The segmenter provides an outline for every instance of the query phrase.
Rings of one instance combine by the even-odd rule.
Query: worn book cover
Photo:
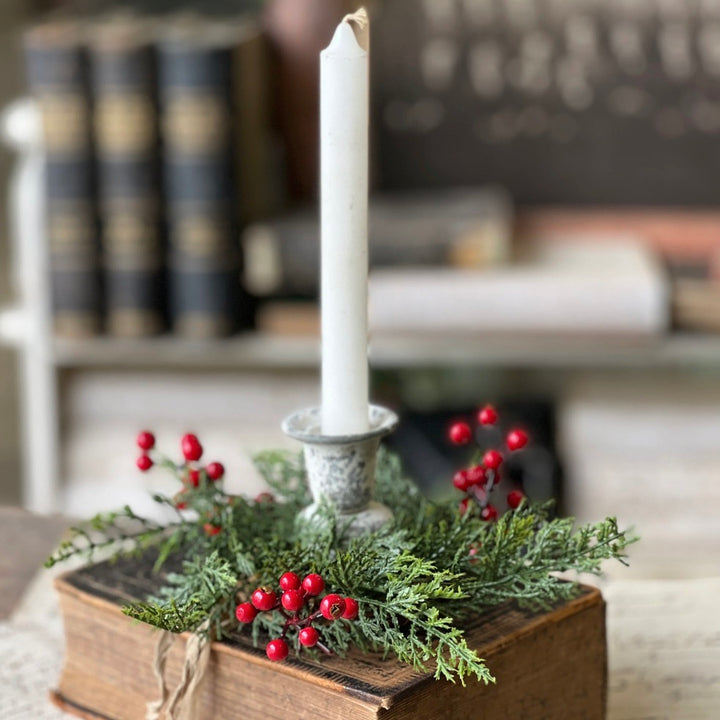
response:
[[[476,647],[496,678],[496,684],[487,686],[471,680],[466,686],[435,680],[431,674],[420,673],[392,659],[360,654],[317,660],[308,656],[271,663],[262,648],[254,649],[247,634],[214,644],[198,704],[199,717],[256,720],[279,716],[301,720],[322,717],[348,720],[482,717],[486,720],[518,718],[525,720],[602,720],[605,715],[606,673],[605,606],[599,591],[584,587],[578,597],[547,612],[533,615],[507,603],[490,610],[474,620],[468,630],[471,646]],[[158,696],[158,682],[152,670],[158,631],[127,618],[119,607],[156,591],[162,580],[152,573],[151,560],[123,559],[67,573],[57,581],[66,634],[66,655],[62,673],[52,697],[58,705],[80,717],[108,720],[132,720],[145,718],[146,704]],[[187,636],[177,636],[168,658],[165,678],[172,689],[179,680]]]

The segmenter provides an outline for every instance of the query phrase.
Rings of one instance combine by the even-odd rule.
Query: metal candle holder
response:
[[[310,408],[293,413],[282,422],[282,429],[287,435],[302,442],[308,480],[314,502],[300,513],[303,520],[311,520],[322,502],[330,503],[346,538],[356,537],[377,530],[392,520],[392,513],[389,508],[374,500],[375,474],[377,452],[381,439],[394,430],[399,420],[395,413],[381,406],[371,405],[369,409],[369,431],[360,434],[337,436],[322,435],[320,408]]]

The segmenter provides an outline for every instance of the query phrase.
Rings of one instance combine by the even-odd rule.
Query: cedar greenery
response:
[[[322,628],[324,642],[341,655],[351,646],[395,655],[418,670],[435,669],[435,677],[464,683],[470,676],[486,683],[495,681],[483,660],[466,643],[463,625],[470,616],[509,600],[531,610],[543,609],[577,594],[578,585],[558,579],[557,572],[599,573],[604,560],[615,559],[624,563],[626,546],[635,540],[619,529],[614,518],[576,529],[573,519],[552,518],[552,504],[536,505],[526,502],[491,523],[458,512],[456,503],[430,503],[403,474],[397,457],[381,449],[378,458],[376,497],[394,511],[395,523],[379,532],[343,543],[343,531],[328,508],[324,522],[309,525],[295,523],[299,510],[310,502],[301,456],[284,452],[264,452],[256,458],[257,466],[274,493],[274,501],[228,497],[201,472],[199,487],[190,487],[181,495],[189,510],[177,511],[177,499],[157,495],[154,500],[173,509],[176,520],[164,525],[139,517],[127,507],[121,512],[96,516],[86,526],[77,527],[46,564],[51,565],[78,554],[143,552],[152,547],[157,554],[156,571],[165,565],[164,586],[157,596],[124,608],[126,615],[171,632],[197,631],[219,638],[241,631],[234,617],[235,604],[247,600],[258,585],[275,585],[283,572],[319,573],[330,590],[350,595],[358,601],[361,610],[356,621],[338,620]],[[278,612],[260,613],[249,630],[256,645],[281,630],[284,619]],[[207,534],[208,523],[220,532]],[[182,468],[163,462],[180,473]]]

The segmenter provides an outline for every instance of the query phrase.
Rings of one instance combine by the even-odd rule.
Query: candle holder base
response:
[[[386,506],[376,501],[371,501],[365,509],[350,513],[335,513],[335,517],[340,536],[345,539],[357,537],[379,530],[393,519],[392,511]],[[300,522],[322,527],[324,516],[319,503],[314,503],[302,511],[299,517]]]
[[[283,431],[289,436],[301,441],[303,445],[308,481],[314,501],[300,516],[301,522],[308,521],[315,517],[321,517],[320,508],[326,504],[333,510],[343,537],[352,538],[378,529],[392,520],[392,512],[385,506],[373,500],[377,449],[382,438],[393,430],[399,422],[396,414],[386,408],[372,405],[369,409],[369,428],[367,432],[353,435],[333,436],[321,434],[320,408],[312,408],[296,412],[283,422]]]

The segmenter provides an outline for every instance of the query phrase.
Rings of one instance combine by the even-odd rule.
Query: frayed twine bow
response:
[[[211,651],[211,643],[207,635],[208,625],[206,620],[187,641],[181,677],[179,683],[170,696],[164,715],[165,720],[192,720],[197,717],[195,708],[198,698],[198,692],[206,671]],[[165,678],[165,667],[168,654],[175,637],[173,633],[163,631],[156,644],[153,666],[153,672],[158,682],[159,698],[147,703],[145,720],[163,720],[163,707],[168,699],[169,691]]]

